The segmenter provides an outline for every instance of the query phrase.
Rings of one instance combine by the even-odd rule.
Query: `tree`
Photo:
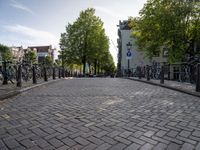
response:
[[[0,52],[2,56],[2,61],[12,61],[12,53],[10,48],[4,45],[0,44]]]
[[[48,66],[52,66],[53,65],[53,61],[51,57],[50,56],[46,56],[44,59],[44,64]]]
[[[99,17],[95,16],[95,9],[89,8],[84,11],[80,11],[80,15],[76,20],[76,21],[71,24],[66,25],[66,32],[61,34],[60,45],[64,45],[65,47],[63,53],[64,54],[59,57],[63,56],[63,59],[65,63],[69,66],[74,66],[73,64],[79,65],[83,64],[83,72],[85,75],[86,62],[89,66],[89,68],[94,67],[95,73],[96,73],[97,64],[103,63],[102,59],[102,55],[107,51],[109,55],[109,40],[107,36],[105,35],[105,31],[103,28],[103,23]]]
[[[191,56],[194,52],[194,43],[199,43],[199,36],[200,38],[199,29],[200,20],[199,22],[200,13],[199,15],[200,10],[200,6],[199,2],[192,2],[188,0],[185,1],[181,0],[168,0],[164,1],[156,0],[149,0],[144,6],[140,13],[140,18],[130,18],[130,25],[133,31],[133,35],[136,39],[136,44],[138,45],[139,49],[145,51],[148,56],[151,57],[155,56],[157,54],[161,53],[163,47],[168,49],[168,61],[171,62],[179,61],[183,60],[186,53],[190,53]]]
[[[26,50],[24,57],[25,55],[25,61],[29,62],[27,63],[32,63],[33,64],[37,62],[37,56],[35,52],[29,49],[27,49],[27,52]]]

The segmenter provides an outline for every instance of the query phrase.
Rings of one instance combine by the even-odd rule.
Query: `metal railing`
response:
[[[139,67],[128,69],[130,70],[124,70],[123,75],[123,76],[128,77],[138,77],[139,79],[144,78],[146,78],[148,81],[152,79],[160,80],[160,83],[163,84],[164,82],[164,80],[171,80],[181,82],[185,82],[193,84],[197,85],[196,86],[196,91],[200,91],[200,63],[195,63],[197,64],[182,64],[177,67],[176,65],[176,67],[168,65],[159,66],[148,66],[148,65],[143,67],[137,66]]]
[[[43,64],[35,64],[33,65],[29,63],[24,62],[13,64],[13,63],[8,61],[4,61],[3,63],[2,61],[2,66],[0,66],[0,83],[1,81],[3,85],[10,84],[15,84],[19,87],[21,87],[24,82],[31,82],[34,84],[36,84],[38,80],[40,80],[49,81],[47,80],[51,78],[54,80],[57,78],[61,78],[62,67],[50,66]],[[65,70],[63,70],[63,72],[68,72]],[[65,74],[65,76],[63,77],[65,77],[69,74]]]

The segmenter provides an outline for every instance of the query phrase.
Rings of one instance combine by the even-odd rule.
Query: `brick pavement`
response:
[[[76,150],[80,149],[89,150],[95,149],[100,150],[110,149],[111,150],[118,150],[122,149],[129,150],[145,150],[150,149],[157,150],[161,149],[174,150],[178,149],[185,150],[200,149],[200,99],[192,96],[167,89],[138,82],[122,79],[108,78],[100,79],[97,78],[93,79],[83,79],[61,80],[54,84],[46,85],[33,89],[6,101],[0,102],[0,150],[22,150],[26,149],[33,150],[67,150]]]
[[[16,85],[16,81],[14,81],[14,84],[13,84],[9,82],[8,83],[7,85],[2,85],[2,83],[0,83],[0,101],[16,95],[20,93],[20,92],[32,87],[36,87],[40,85],[40,84],[44,84],[52,81],[54,80],[52,78],[48,78],[48,82],[45,82],[44,79],[37,79],[37,84],[33,84],[32,80],[25,82],[26,81],[22,81],[22,87],[17,87]]]

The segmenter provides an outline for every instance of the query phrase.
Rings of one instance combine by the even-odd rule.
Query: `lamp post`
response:
[[[126,54],[128,62],[128,76],[130,76],[130,60],[132,57],[131,49],[132,45],[129,41],[126,45],[127,47],[127,54]]]
[[[61,49],[61,53],[62,65],[62,76],[64,79],[64,66],[63,53],[65,47],[63,46],[65,45],[61,45],[60,47]]]

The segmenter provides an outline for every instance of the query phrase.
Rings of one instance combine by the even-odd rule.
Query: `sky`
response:
[[[52,45],[54,48],[59,49],[59,41],[61,33],[65,32],[65,26],[69,23],[73,23],[79,15],[80,11],[84,10],[88,8],[95,8],[96,12],[95,16],[99,16],[104,23],[104,26],[106,33],[110,40],[110,50],[116,65],[117,61],[117,37],[118,39],[117,30],[117,24],[119,24],[119,20],[127,20],[131,16],[135,17],[139,16],[139,12],[142,8],[144,4],[148,0],[0,0],[0,43],[9,46],[22,46],[25,48],[28,46],[33,46]]]

